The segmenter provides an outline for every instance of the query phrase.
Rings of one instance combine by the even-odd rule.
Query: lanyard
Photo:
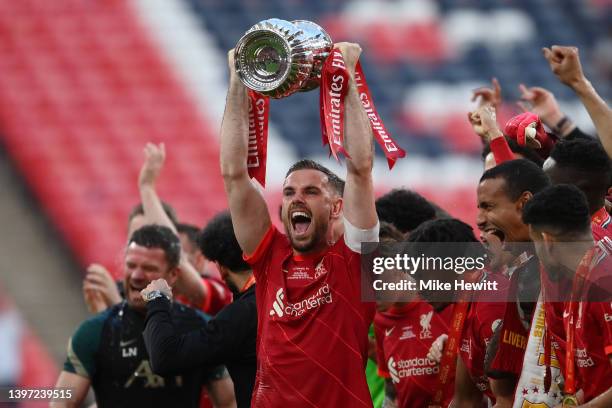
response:
[[[251,275],[243,287],[240,291],[240,293],[244,293],[246,291],[252,286],[253,286],[256,282],[254,275]]]
[[[428,408],[441,407],[444,391],[452,375],[455,371],[458,352],[458,345],[470,304],[471,295],[471,291],[464,291],[459,294],[457,301],[454,306],[448,340],[447,344],[443,352],[440,364],[440,370],[433,398]],[[478,276],[465,279],[467,281],[475,281],[484,276],[481,274]]]
[[[573,281],[570,301],[564,305],[564,316],[568,316],[564,324],[566,336],[566,366],[564,394],[571,396],[576,394],[575,364],[574,360],[575,354],[575,312],[580,303],[578,299],[578,294],[582,295],[582,291],[595,253],[595,248],[591,248],[584,255],[579,264]]]

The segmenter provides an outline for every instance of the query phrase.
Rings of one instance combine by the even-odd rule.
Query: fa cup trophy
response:
[[[322,66],[325,59],[329,54],[333,46],[330,36],[317,24],[305,20],[287,21],[274,18],[261,21],[250,28],[238,42],[235,48],[235,62],[236,70],[242,82],[249,88],[261,94],[275,98],[282,98],[298,91],[307,91],[317,88],[320,83]]]

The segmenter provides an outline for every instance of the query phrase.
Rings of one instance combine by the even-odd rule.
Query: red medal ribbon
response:
[[[248,122],[249,126],[247,163],[248,173],[251,178],[255,178],[264,188],[265,186],[266,166],[267,156],[268,124],[269,118],[269,98],[252,90],[249,89],[248,93],[249,99]]]
[[[254,276],[255,275],[251,275],[244,285],[240,291],[240,293],[242,293],[246,291],[252,286],[256,283],[256,280]]]
[[[575,276],[573,280],[571,296],[569,302],[565,304],[564,311],[564,316],[568,316],[564,323],[566,336],[566,362],[564,394],[569,395],[576,395],[575,364],[574,360],[575,348],[575,311],[580,302],[578,294],[582,295],[583,286],[589,272],[590,268],[595,252],[595,248],[591,248],[586,253],[581,260],[578,266]]]
[[[550,333],[545,329],[543,334],[544,350],[545,367],[544,388],[545,393],[549,392],[552,382],[551,358],[552,354],[552,337]],[[544,304],[542,307],[545,308]]]
[[[441,407],[445,389],[452,375],[455,371],[460,337],[462,333],[464,324],[470,304],[471,292],[464,291],[459,294],[457,301],[454,305],[453,313],[447,343],[445,347],[441,358],[439,375],[435,389],[435,393],[428,408]],[[482,272],[475,276],[466,276],[465,280],[469,282],[475,282],[482,278]]]
[[[441,407],[445,389],[452,375],[455,371],[458,348],[458,344],[470,303],[464,300],[462,295],[462,299],[454,305],[453,315],[448,339],[441,358],[439,375],[434,395],[429,406],[430,408],[437,407]]]
[[[392,169],[397,159],[405,157],[406,153],[393,139],[386,129],[376,109],[365,78],[360,62],[357,62],[355,76],[355,80],[359,97],[366,112],[367,116],[370,121],[372,130],[376,140],[383,151],[388,161],[389,169]]]

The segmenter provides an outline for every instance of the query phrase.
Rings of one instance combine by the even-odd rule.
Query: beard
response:
[[[329,222],[322,222],[320,221],[316,222],[312,221],[314,229],[308,238],[299,240],[294,238],[292,226],[290,222],[285,222],[285,229],[290,242],[293,249],[299,252],[304,253],[312,251],[323,244],[327,244],[327,232],[329,226]]]

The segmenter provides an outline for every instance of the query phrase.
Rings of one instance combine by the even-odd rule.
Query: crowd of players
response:
[[[479,240],[471,227],[414,192],[400,188],[375,199],[371,172],[374,158],[372,134],[352,77],[361,51],[357,44],[338,43],[351,77],[346,103],[346,180],[316,162],[301,159],[287,171],[280,214],[284,234],[275,227],[261,192],[247,174],[248,96],[233,67],[233,52],[229,53],[230,81],[221,133],[221,169],[230,210],[215,216],[203,229],[178,223],[173,209],[159,199],[155,187],[165,159],[164,145],[147,144],[139,181],[141,203],[129,215],[123,282],[116,283],[103,265],[89,266],[82,291],[94,316],[82,323],[68,341],[67,358],[56,386],[74,389],[74,401],[52,403],[53,407],[82,406],[91,387],[98,407],[142,406],[151,407],[370,407],[452,407],[546,407],[565,406],[612,407],[612,225],[607,198],[612,176],[612,113],[582,72],[577,48],[556,46],[542,50],[554,74],[577,94],[593,121],[599,138],[584,135],[561,111],[553,95],[543,88],[521,86],[523,112],[500,128],[495,113],[502,99],[499,82],[473,92],[479,107],[467,117],[483,144],[484,172],[477,186]],[[361,242],[482,243],[490,261],[485,269],[467,272],[472,281],[495,281],[499,289],[497,303],[459,292],[454,300],[439,301],[423,291],[400,301],[363,302],[361,295]],[[377,373],[364,370],[368,361],[377,363]],[[440,280],[454,277],[440,272]]]

